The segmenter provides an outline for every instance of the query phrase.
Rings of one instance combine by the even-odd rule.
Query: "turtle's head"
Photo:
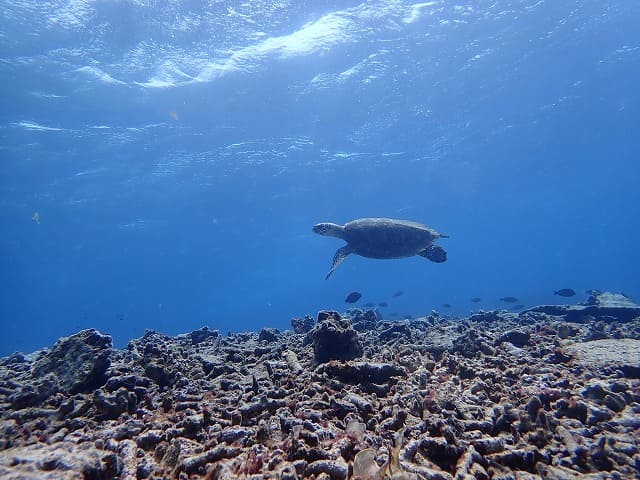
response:
[[[344,227],[333,223],[320,223],[313,226],[312,229],[314,233],[325,236],[330,236],[339,238],[344,239]]]

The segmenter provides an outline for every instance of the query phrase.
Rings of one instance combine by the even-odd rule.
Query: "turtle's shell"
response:
[[[416,222],[383,218],[364,218],[349,222],[344,227],[344,238],[350,246],[354,249],[356,254],[369,258],[388,259],[409,257],[432,245],[433,241],[443,236],[436,231],[422,224]]]

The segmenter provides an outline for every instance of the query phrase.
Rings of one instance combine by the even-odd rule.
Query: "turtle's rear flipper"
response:
[[[348,255],[354,251],[347,245],[338,249],[335,254],[333,260],[332,266],[325,278],[326,281],[329,277],[338,266],[343,262],[347,255]]]
[[[422,256],[428,259],[433,262],[438,263],[442,263],[446,261],[447,257],[447,253],[442,247],[434,245],[430,245],[432,246],[426,248],[418,253],[418,255]]]

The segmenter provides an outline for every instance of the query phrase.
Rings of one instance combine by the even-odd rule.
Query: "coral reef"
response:
[[[640,479],[640,317],[616,321],[616,309],[636,307],[600,305],[591,319],[557,310],[552,315],[539,308],[519,313],[481,312],[464,319],[444,318],[435,313],[408,321],[386,322],[375,311],[321,312],[311,329],[308,320],[297,323],[296,332],[271,329],[223,336],[208,327],[172,338],[150,330],[121,350],[113,348],[109,337],[91,329],[60,340],[49,350],[27,355],[17,353],[0,361],[0,477],[4,479],[303,479],[427,479],[431,480],[546,479]]]

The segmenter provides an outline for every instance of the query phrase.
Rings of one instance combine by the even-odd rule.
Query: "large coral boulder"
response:
[[[34,378],[40,378],[52,372],[58,379],[60,388],[69,393],[75,393],[91,391],[105,384],[107,380],[106,372],[110,365],[110,357],[113,351],[113,344],[111,336],[102,334],[94,329],[87,329],[68,337],[61,338],[51,350],[36,360],[31,373]]]
[[[316,326],[310,333],[314,351],[314,359],[316,363],[323,363],[333,360],[351,360],[363,356],[363,347],[358,337],[358,333],[352,326],[348,320],[342,318],[337,312],[329,311],[321,311],[318,315],[318,322]]]
[[[630,378],[640,378],[640,340],[626,338],[624,339],[604,339],[564,345],[564,350],[571,355],[573,355],[576,362],[584,365],[592,370],[606,366],[613,366],[619,368],[623,375]]]

